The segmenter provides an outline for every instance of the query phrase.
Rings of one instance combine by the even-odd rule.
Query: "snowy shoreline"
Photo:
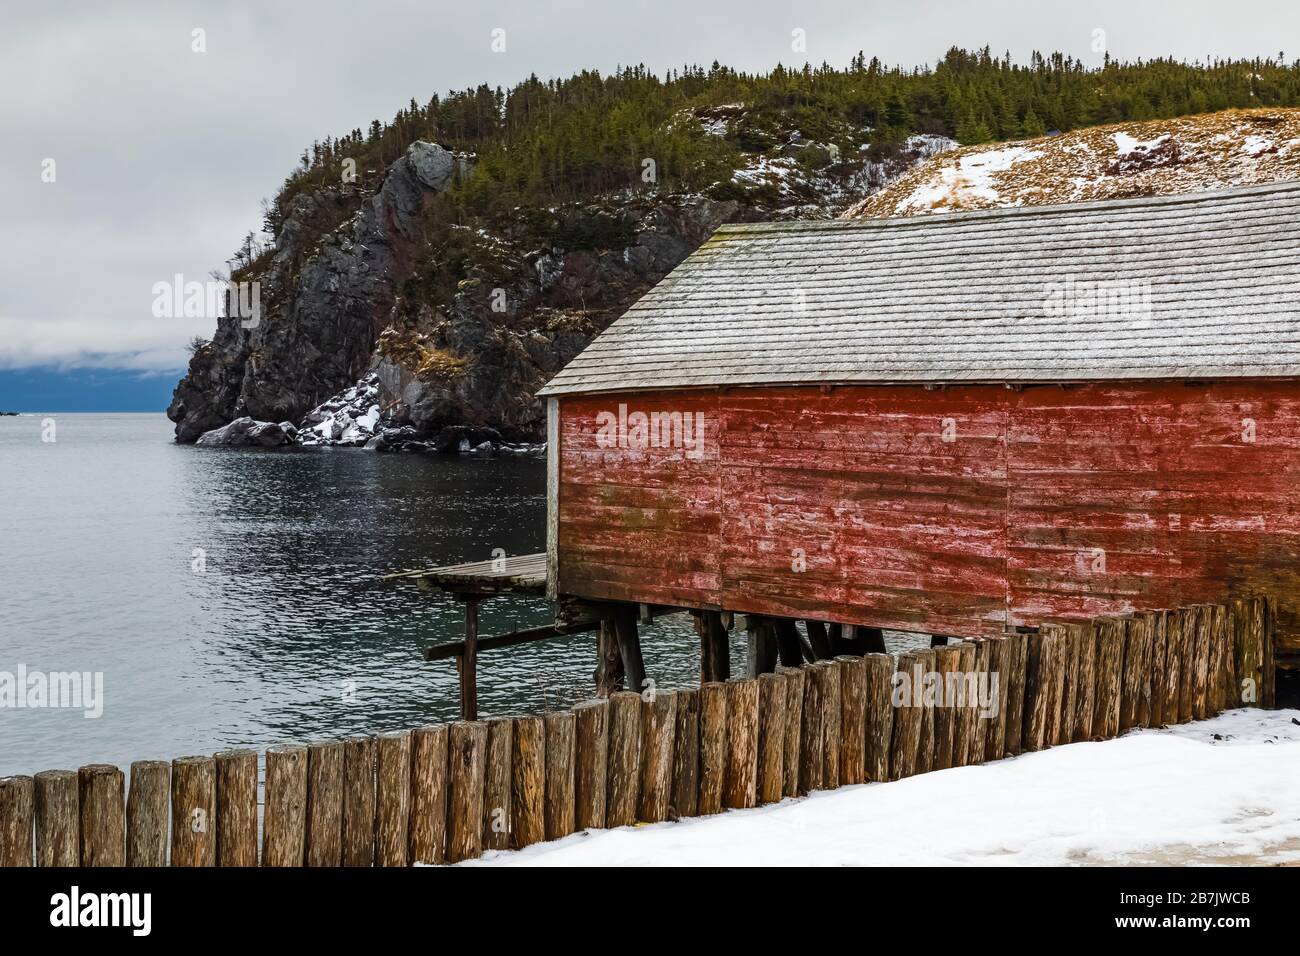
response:
[[[639,865],[777,866],[782,865],[1300,865],[1300,710],[1239,709],[1213,719],[1156,730],[1135,731],[1115,740],[1072,744],[981,765],[932,772],[889,783],[852,786],[758,808],[668,823],[586,832],[512,852],[492,852],[463,865],[576,866]]]

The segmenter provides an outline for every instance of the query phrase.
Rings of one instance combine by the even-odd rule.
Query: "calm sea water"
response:
[[[376,581],[381,574],[406,568],[489,558],[496,547],[518,555],[544,550],[545,477],[543,461],[382,455],[359,449],[224,450],[173,445],[170,423],[161,415],[54,415],[55,442],[42,442],[44,416],[0,417],[0,670],[103,672],[103,716],[88,720],[78,709],[0,709],[0,775],[188,754],[411,727],[457,717],[455,664],[421,661],[423,647],[461,636],[462,609],[449,597]],[[576,636],[484,654],[480,659],[480,710],[485,716],[539,711],[589,695],[595,659],[593,635]],[[643,632],[647,670],[664,686],[686,686],[698,679],[698,643],[685,615],[662,620]],[[480,620],[484,634],[548,621],[546,602],[502,597],[484,604]]]

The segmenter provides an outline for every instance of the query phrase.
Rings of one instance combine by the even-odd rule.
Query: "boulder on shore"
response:
[[[291,422],[261,422],[246,416],[237,419],[224,426],[205,432],[197,439],[196,444],[210,446],[245,447],[249,446],[266,447],[274,447],[294,444],[298,429]]]

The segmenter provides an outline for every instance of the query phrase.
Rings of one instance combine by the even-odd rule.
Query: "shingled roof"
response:
[[[1300,181],[1177,196],[874,220],[724,226],[597,338],[541,391],[543,395],[721,385],[848,382],[883,383],[1030,382],[1300,376]]]

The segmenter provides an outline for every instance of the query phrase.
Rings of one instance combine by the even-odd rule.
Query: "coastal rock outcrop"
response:
[[[246,416],[237,419],[224,426],[205,432],[196,440],[196,444],[206,446],[249,447],[276,447],[294,444],[299,430],[290,422],[262,422]]]

